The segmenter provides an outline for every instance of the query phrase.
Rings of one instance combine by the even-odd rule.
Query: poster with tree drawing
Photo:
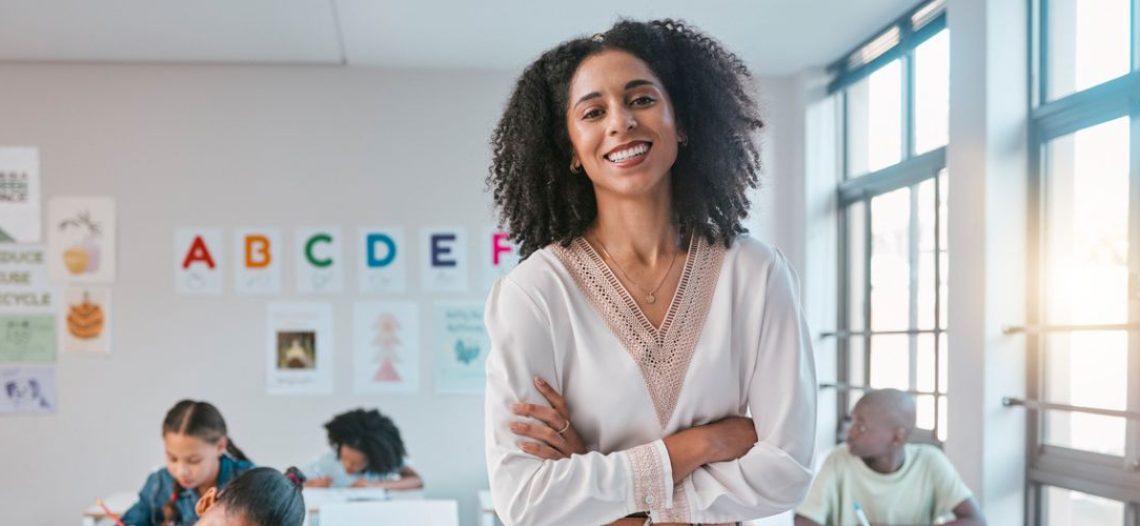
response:
[[[356,394],[397,393],[411,394],[419,391],[420,355],[418,305],[413,302],[385,301],[360,301],[354,305],[354,386]]]

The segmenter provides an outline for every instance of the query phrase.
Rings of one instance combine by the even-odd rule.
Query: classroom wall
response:
[[[8,524],[39,525],[73,524],[96,497],[140,487],[147,473],[163,462],[159,428],[163,413],[180,397],[207,399],[221,407],[236,442],[258,463],[280,467],[309,461],[327,448],[321,424],[338,411],[361,406],[378,406],[399,424],[429,497],[459,499],[462,524],[473,525],[477,509],[475,491],[487,486],[482,450],[482,396],[435,395],[430,358],[423,357],[419,394],[355,396],[351,385],[351,307],[354,300],[378,298],[355,293],[355,271],[349,269],[344,293],[325,298],[296,294],[291,258],[286,258],[282,294],[274,298],[236,295],[229,267],[225,292],[217,297],[177,296],[173,280],[174,231],[183,226],[222,227],[229,257],[235,227],[280,226],[290,243],[294,226],[340,225],[347,235],[359,226],[404,225],[411,241],[421,226],[466,225],[472,234],[493,220],[484,184],[489,157],[487,139],[513,82],[514,73],[462,71],[438,72],[317,67],[0,64],[4,96],[0,100],[0,145],[39,146],[45,199],[58,195],[109,195],[117,199],[118,275],[113,287],[113,350],[109,356],[60,355],[58,361],[58,411],[46,416],[0,417],[0,496]],[[266,303],[278,300],[315,300],[333,303],[337,346],[334,395],[269,397],[264,380]],[[408,293],[385,297],[419,301],[423,343],[430,342],[431,301],[438,299],[482,299],[482,291],[461,295],[421,292],[415,267],[411,268]],[[789,232],[777,218],[779,197],[768,195],[752,223],[758,236],[780,244]],[[765,156],[779,149],[783,132],[769,129]],[[773,93],[789,93],[785,80],[772,80]],[[777,180],[769,162],[767,180]]]
[[[473,230],[492,220],[483,186],[489,156],[486,143],[512,79],[509,74],[394,72],[305,67],[22,66],[0,66],[5,95],[0,102],[0,144],[40,146],[44,195],[89,194],[114,196],[118,204],[119,276],[113,287],[114,342],[111,356],[59,356],[59,410],[54,416],[4,417],[0,424],[5,469],[0,491],[13,524],[57,525],[77,521],[81,510],[99,496],[123,489],[138,489],[148,472],[163,461],[159,427],[164,412],[180,397],[209,399],[222,409],[236,441],[256,462],[280,467],[309,461],[327,447],[321,424],[336,412],[359,406],[378,406],[395,419],[432,497],[459,498],[465,521],[475,513],[475,490],[486,486],[482,452],[482,396],[435,396],[429,362],[422,363],[420,393],[412,396],[353,396],[351,381],[351,302],[359,298],[351,270],[345,293],[333,297],[337,351],[333,396],[268,396],[264,390],[265,305],[272,300],[309,299],[296,294],[287,256],[283,294],[274,298],[237,295],[230,281],[221,297],[176,296],[173,281],[174,228],[194,225],[222,227],[231,240],[235,226],[278,226],[289,236],[292,227],[319,224],[341,225],[347,234],[359,226],[404,224],[412,241],[419,226],[465,224]],[[427,325],[431,299],[481,298],[482,292],[460,295],[420,293],[414,268],[408,293],[388,297],[420,300],[422,325]]]

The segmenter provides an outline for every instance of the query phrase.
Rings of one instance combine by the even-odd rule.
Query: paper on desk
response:
[[[340,503],[352,501],[367,501],[388,500],[388,491],[382,488],[304,488],[303,495],[306,507],[311,510],[319,509],[320,505],[331,503]]]

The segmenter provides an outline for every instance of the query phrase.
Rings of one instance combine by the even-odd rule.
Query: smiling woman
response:
[[[800,310],[795,273],[778,250],[746,237],[740,223],[750,209],[746,191],[756,186],[759,156],[755,133],[762,125],[751,94],[751,79],[742,62],[712,39],[677,21],[622,22],[603,34],[568,41],[545,53],[523,73],[492,139],[494,158],[488,181],[503,219],[526,260],[493,287],[485,313],[493,350],[487,359],[486,452],[494,503],[505,524],[555,524],[732,523],[787,511],[800,501],[810,482],[815,418],[815,376],[808,332]]]

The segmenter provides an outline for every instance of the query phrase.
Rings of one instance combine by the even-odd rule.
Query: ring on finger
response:
[[[567,419],[564,426],[560,429],[556,431],[559,435],[563,435],[569,428],[571,423],[570,423],[569,419]]]

